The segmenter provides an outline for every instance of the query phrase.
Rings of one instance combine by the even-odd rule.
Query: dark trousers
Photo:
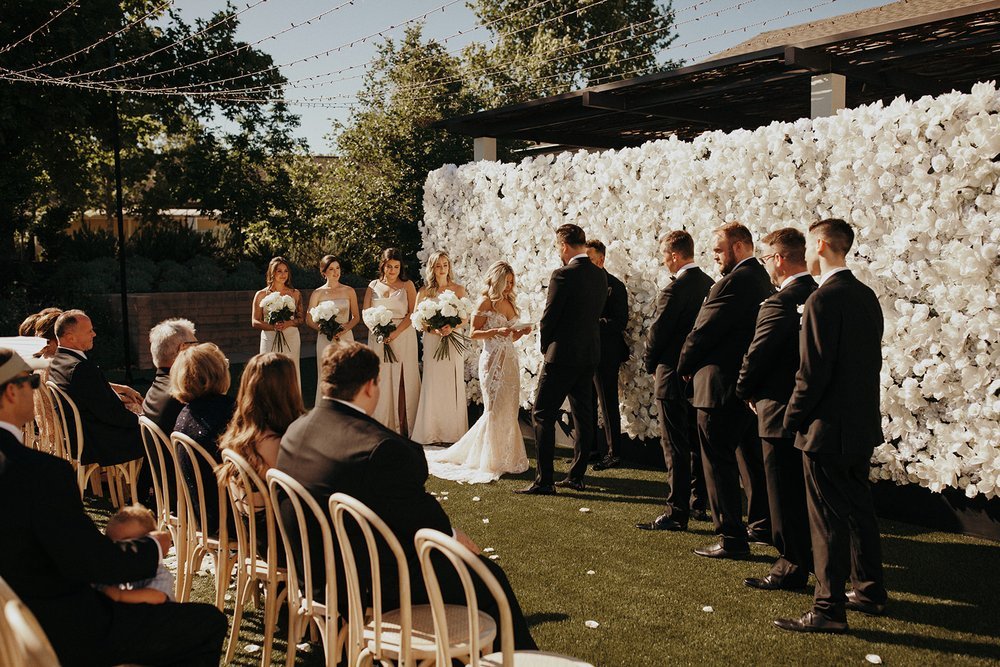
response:
[[[132,664],[167,666],[218,667],[221,657],[222,644],[227,630],[227,617],[212,605],[199,603],[129,604],[108,601],[113,610],[108,633],[104,636],[72,634],[71,638],[45,625],[44,618],[40,619],[63,665],[109,665]]]
[[[603,423],[603,438],[595,436],[594,449],[602,456],[621,456],[620,440],[621,434],[621,418],[619,400],[619,377],[620,363],[616,361],[606,361],[601,360],[594,375],[594,387],[596,394],[597,404]]]
[[[772,541],[779,555],[770,572],[773,576],[786,581],[791,585],[805,584],[812,569],[812,555],[809,523],[804,485],[802,455],[801,451],[795,448],[793,438],[761,437],[764,470],[766,479],[770,512]]]
[[[589,454],[593,439],[593,386],[594,366],[581,366],[545,363],[540,376],[537,393],[532,413],[534,435],[537,449],[537,461],[536,484],[551,486],[554,482],[555,425],[559,417],[561,406],[568,396],[574,427],[574,457],[567,478],[579,481],[583,479],[587,467]]]
[[[802,457],[816,578],[814,610],[834,620],[845,621],[845,584],[849,578],[861,601],[882,604],[888,599],[884,584],[879,530],[873,504],[868,477],[870,464],[868,455],[850,459],[840,454],[824,454],[805,452]]]
[[[742,519],[742,496],[740,492],[741,476],[748,503],[748,524],[754,530],[770,534],[769,514],[760,443],[756,433],[756,425],[748,408],[741,402],[733,399],[718,408],[697,408],[697,419],[706,483],[706,489],[716,531],[724,548],[742,550],[747,547],[746,525]]]
[[[665,514],[681,524],[687,524],[691,509],[704,510],[707,506],[704,474],[697,428],[695,410],[685,398],[671,399],[658,399],[661,431],[661,445],[667,470],[668,491]]]

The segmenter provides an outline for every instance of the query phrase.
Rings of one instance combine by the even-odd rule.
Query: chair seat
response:
[[[590,663],[570,657],[548,652],[534,651],[516,651],[513,655],[514,661],[509,665],[504,665],[502,652],[493,653],[483,657],[480,661],[481,667],[594,667]]]
[[[431,605],[413,605],[412,613],[411,649],[416,657],[435,656],[436,647]],[[459,656],[468,655],[469,637],[468,608],[460,605],[445,605],[450,643],[448,655]],[[400,610],[393,610],[382,614],[382,648],[388,654],[397,655],[400,644]],[[479,611],[480,641],[481,645],[490,645],[496,636],[497,630],[495,621],[485,613]],[[368,643],[368,650],[375,652],[375,638],[374,620],[365,627],[364,636]]]

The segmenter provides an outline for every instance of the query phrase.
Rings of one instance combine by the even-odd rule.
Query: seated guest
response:
[[[36,312],[27,316],[18,327],[18,336],[27,336],[29,337],[34,336],[35,325],[41,314]]]
[[[226,395],[231,383],[228,361],[217,346],[212,343],[201,343],[186,349],[179,354],[170,372],[170,392],[173,397],[186,405],[181,411],[172,430],[186,435],[203,447],[218,463],[221,459],[218,446],[219,438],[226,429],[233,415],[235,401]],[[209,526],[216,526],[218,519],[218,495],[213,470],[206,462],[200,460],[199,464],[207,505],[205,509]],[[195,512],[200,512],[194,468],[184,449],[178,449],[177,455],[181,471],[191,492]]]
[[[169,532],[154,532],[134,540],[117,544],[99,532],[84,511],[70,463],[23,446],[20,427],[33,417],[32,389],[38,385],[27,364],[10,350],[0,348],[0,533],[4,536],[0,554],[0,574],[36,616],[63,666],[133,664],[218,666],[227,625],[226,617],[210,604],[127,605],[113,601],[93,588],[92,583],[111,585],[153,577],[161,558],[170,546]]]
[[[55,444],[56,432],[55,424],[53,423],[54,415],[46,411],[42,392],[34,392],[36,433],[37,437],[36,448],[42,448],[50,453],[54,453],[53,448]],[[43,310],[35,321],[35,327],[34,336],[48,340],[47,346],[33,356],[49,359],[55,356],[58,346],[58,342],[55,333],[55,324],[62,311],[56,308]],[[47,367],[37,371],[43,384],[49,380],[49,373]]]
[[[46,339],[47,343],[45,347],[34,356],[49,359],[54,357],[58,348],[58,340],[55,333],[55,325],[59,317],[63,312],[61,309],[51,308],[39,314],[38,318],[35,322],[34,336]]]
[[[180,351],[198,342],[194,324],[186,319],[177,318],[163,321],[153,327],[149,334],[151,356],[156,369],[156,375],[144,398],[142,406],[144,415],[156,424],[168,437],[184,405],[170,394],[170,371]]]
[[[379,357],[367,347],[358,343],[329,346],[324,352],[322,363],[323,399],[312,411],[295,421],[282,439],[277,468],[297,480],[326,508],[330,494],[341,491],[364,503],[383,519],[398,539],[408,560],[413,604],[427,603],[427,597],[414,544],[414,535],[420,528],[432,528],[452,535],[476,553],[481,550],[461,530],[453,529],[442,507],[423,487],[429,473],[422,446],[388,429],[371,417],[379,401]],[[515,648],[534,649],[535,645],[515,595],[501,568],[493,561],[483,558],[483,562],[499,580],[505,591],[511,607]],[[380,557],[382,602],[388,610],[398,607],[398,576],[393,559],[385,549]],[[463,588],[453,568],[447,562],[438,573],[445,603],[464,604]],[[481,610],[499,620],[497,605],[483,583],[477,580],[476,591]],[[324,583],[322,567],[313,567],[314,592],[322,599]],[[280,509],[285,520],[294,523],[294,514],[287,500]],[[322,562],[322,551],[312,554],[313,563]],[[318,530],[317,535],[312,544],[319,545]]]
[[[141,396],[131,388],[109,383],[98,365],[87,357],[87,352],[93,348],[93,341],[96,335],[89,317],[82,310],[70,310],[61,314],[56,321],[55,332],[59,342],[59,347],[49,366],[50,380],[66,392],[79,409],[86,444],[82,457],[82,463],[96,463],[106,466],[141,458],[144,454],[137,417],[125,405],[125,401],[141,402]]]
[[[99,589],[112,600],[133,604],[160,604],[174,599],[175,581],[174,576],[160,560],[155,577],[121,584],[114,586],[103,586]],[[151,511],[140,505],[133,505],[120,510],[110,518],[105,528],[105,534],[116,543],[131,541],[153,533],[156,529],[156,521]]]

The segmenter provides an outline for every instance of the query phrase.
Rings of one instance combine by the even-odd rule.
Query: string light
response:
[[[79,0],[72,0],[72,2],[61,10],[50,14],[50,18],[37,28],[26,35],[17,41],[0,48],[0,54],[8,52],[16,48],[21,44],[27,41],[30,42],[35,35],[39,33],[65,13],[76,7],[79,3]]]

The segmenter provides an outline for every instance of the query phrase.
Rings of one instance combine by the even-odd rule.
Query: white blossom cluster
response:
[[[327,300],[321,302],[309,310],[311,317],[317,324],[325,322],[346,322],[346,318],[342,317],[344,314],[338,306],[331,300]]]
[[[1000,260],[1000,220],[997,189],[1000,164],[1000,95],[994,83],[979,83],[967,94],[956,93],[844,110],[832,117],[773,124],[751,131],[709,132],[688,143],[672,138],[616,151],[564,153],[527,158],[518,164],[478,162],[431,171],[425,184],[422,258],[437,248],[449,251],[456,272],[475,292],[488,265],[502,258],[515,268],[523,319],[541,317],[550,272],[559,265],[553,232],[559,224],[574,223],[607,245],[607,269],[626,283],[630,299],[629,337],[633,353],[620,375],[623,428],[632,436],[646,438],[658,435],[652,378],[640,367],[644,339],[654,313],[656,294],[669,278],[658,257],[658,239],[669,230],[684,228],[694,235],[698,265],[717,276],[710,254],[713,228],[730,221],[744,222],[758,239],[774,229],[792,225],[804,231],[813,220],[840,216],[853,224],[858,234],[848,264],[879,295],[885,317],[882,411],[886,442],[874,452],[872,478],[919,484],[937,492],[948,486],[993,498],[1000,490]],[[536,334],[517,342],[522,354],[522,404],[532,402],[541,358]],[[478,383],[469,381],[470,397],[478,397]]]

